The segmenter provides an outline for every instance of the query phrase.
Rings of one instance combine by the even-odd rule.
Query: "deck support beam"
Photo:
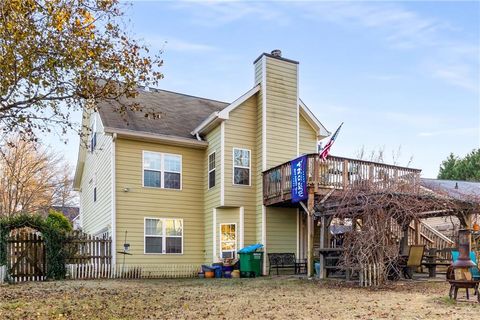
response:
[[[308,236],[307,243],[307,277],[313,277],[314,273],[313,263],[314,257],[313,249],[314,233],[314,223],[313,214],[314,210],[315,196],[314,189],[310,187],[308,189],[307,212],[307,232]]]

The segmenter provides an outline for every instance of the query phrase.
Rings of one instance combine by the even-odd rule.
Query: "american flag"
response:
[[[329,153],[331,147],[336,139],[339,132],[343,124],[343,121],[340,126],[337,129],[329,141],[325,146],[319,153],[319,155],[322,160],[326,160],[327,157]]]

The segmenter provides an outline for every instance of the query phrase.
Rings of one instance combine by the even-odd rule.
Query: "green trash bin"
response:
[[[241,253],[239,252],[238,254],[240,258],[240,273],[241,277],[257,277],[262,275],[263,256],[263,252],[255,252]]]

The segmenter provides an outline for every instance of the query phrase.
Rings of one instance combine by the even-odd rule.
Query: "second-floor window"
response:
[[[91,127],[90,147],[90,149],[91,153],[92,152],[95,150],[97,142],[97,134],[96,129],[97,131],[96,125],[96,121],[95,114],[93,114],[93,119]]]
[[[215,185],[215,179],[216,165],[215,161],[216,161],[215,151],[208,156],[208,187],[209,189],[214,187]]]
[[[233,185],[245,185],[250,186],[250,150],[245,149],[233,148]]]
[[[182,160],[181,155],[176,155],[156,152],[144,151],[143,154],[143,187],[149,187],[171,189],[181,189],[181,182]]]

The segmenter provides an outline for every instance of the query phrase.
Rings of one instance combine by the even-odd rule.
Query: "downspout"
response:
[[[195,135],[198,141],[202,141],[201,136],[200,138],[199,133],[196,133]]]
[[[111,156],[111,237],[112,243],[111,247],[112,257],[112,265],[115,266],[116,262],[116,183],[115,154],[116,154],[115,149],[115,144],[117,137],[117,133],[113,133],[112,137]]]

